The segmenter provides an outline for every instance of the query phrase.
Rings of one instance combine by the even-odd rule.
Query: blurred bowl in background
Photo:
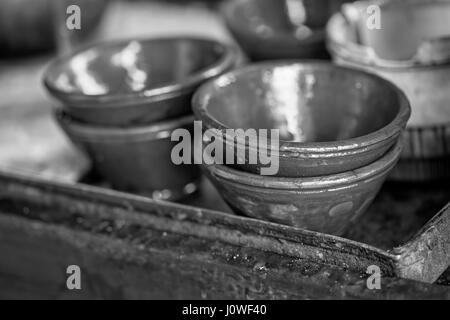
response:
[[[261,176],[237,170],[221,165],[205,165],[201,167],[208,177],[212,181],[231,208],[238,213],[255,218],[306,229],[336,235],[341,235],[352,220],[365,212],[377,194],[387,176],[399,159],[401,151],[401,143],[399,142],[379,160],[367,166],[351,171],[335,175],[305,178],[285,178]]]
[[[405,127],[410,114],[409,104],[403,93],[389,82],[375,75],[353,69],[335,66],[326,62],[300,62],[290,61],[261,63],[227,73],[204,85],[198,90],[193,99],[193,109],[197,119],[202,120],[204,129],[218,129],[216,136],[227,144],[227,149],[234,148],[234,155],[239,155],[238,150],[245,149],[245,163],[232,165],[240,170],[259,174],[266,165],[250,162],[250,154],[266,154],[266,148],[279,155],[279,168],[277,176],[286,177],[307,177],[333,174],[359,168],[378,159],[396,143]],[[241,141],[231,138],[225,129],[278,129],[280,138],[279,150],[271,150],[272,146],[264,147],[263,142]]]
[[[191,113],[190,98],[200,84],[233,68],[239,60],[236,48],[212,40],[193,38],[158,38],[112,42],[96,45],[59,59],[50,65],[44,76],[44,83],[50,94],[61,102],[65,111],[75,119],[93,124],[108,126],[124,126],[153,123]]]
[[[171,160],[171,151],[176,142],[171,142],[171,133],[178,128],[192,129],[193,117],[188,116],[151,125],[131,128],[108,128],[82,123],[73,119],[62,111],[58,109],[55,113],[56,120],[72,141],[89,156],[93,163],[95,173],[118,190],[141,194],[157,199],[176,201],[181,200],[195,192],[200,178],[200,172],[197,166],[191,165],[175,165]]]
[[[252,60],[257,61],[261,60],[278,59],[312,58],[316,59],[329,57],[325,46],[325,27],[329,17],[334,13],[338,11],[342,3],[349,2],[347,0],[231,0],[225,3],[222,10],[227,26],[240,45]]]
[[[401,160],[392,174],[391,179],[406,181],[418,181],[450,179],[450,95],[449,91],[450,81],[450,2],[438,0],[421,1],[417,0],[389,1],[360,1],[343,6],[341,11],[332,17],[328,25],[328,46],[335,62],[341,65],[362,69],[377,74],[395,84],[404,91],[411,104],[412,114],[404,135],[404,149]],[[372,5],[378,5],[382,19],[382,28],[369,29],[366,24],[367,8]]]
[[[66,0],[0,0],[0,48],[2,48],[0,55],[12,55],[29,54],[48,50],[55,49],[57,44],[57,28],[56,9]],[[82,29],[75,32],[81,37],[86,37],[100,21],[104,11],[110,0],[71,0],[66,1],[67,5],[78,5],[82,13]],[[65,9],[62,17],[67,17]]]

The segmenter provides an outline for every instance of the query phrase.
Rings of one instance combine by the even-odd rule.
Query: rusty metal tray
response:
[[[202,298],[450,298],[450,239],[450,207],[444,207],[450,199],[450,182],[433,185],[407,185],[387,183],[367,213],[351,227],[345,237],[341,238],[247,218],[234,215],[206,180],[198,196],[182,204],[173,204],[115,191],[88,175],[89,163],[67,140],[52,119],[50,112],[51,102],[34,86],[21,86],[18,92],[10,79],[0,75],[0,86],[3,99],[0,108],[0,298]],[[78,264],[84,272],[84,290],[74,293],[65,289],[65,270],[69,264]],[[383,272],[382,290],[369,290],[366,285],[366,270],[369,265],[378,265]],[[28,72],[25,82],[38,83],[40,67],[32,73],[29,65],[22,67]]]

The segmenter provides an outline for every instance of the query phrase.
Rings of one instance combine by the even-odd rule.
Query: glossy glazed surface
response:
[[[365,167],[341,174],[327,176],[307,178],[289,178],[263,177],[237,170],[221,165],[203,166],[204,171],[214,184],[228,204],[237,212],[251,217],[336,235],[342,234],[348,224],[360,215],[364,213],[375,197],[387,176],[399,159],[401,151],[401,144],[397,143],[384,157]]]
[[[280,134],[280,167],[279,176],[314,176],[342,172],[357,168],[374,161],[383,155],[395,142],[404,128],[409,117],[409,105],[403,94],[394,86],[378,77],[369,74],[324,63],[311,63],[280,62],[254,65],[245,69],[229,73],[202,87],[197,93],[193,101],[194,113],[208,128],[278,129]],[[258,173],[258,167],[247,163],[242,169]],[[258,146],[246,145],[249,150]]]
[[[44,83],[51,94],[62,102],[66,110],[72,117],[89,123],[107,125],[147,124],[168,118],[188,114],[190,110],[189,101],[193,92],[203,82],[228,70],[234,66],[236,58],[234,49],[214,41],[192,38],[162,38],[124,41],[101,44],[85,49],[70,56],[55,61],[49,68],[44,77]]]
[[[171,159],[171,150],[176,143],[171,141],[170,136],[172,131],[179,128],[191,129],[193,118],[190,116],[149,126],[126,129],[114,129],[91,126],[80,123],[57,111],[56,118],[59,124],[74,143],[89,156],[93,163],[94,170],[98,175],[117,189],[146,195],[155,199],[174,200],[179,200],[195,192],[200,175],[199,169],[193,165],[174,165]]]

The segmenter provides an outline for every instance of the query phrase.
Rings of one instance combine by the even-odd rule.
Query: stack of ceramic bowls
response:
[[[227,26],[239,44],[253,61],[257,61],[273,59],[286,59],[307,58],[316,59],[329,57],[325,44],[325,26],[330,16],[339,10],[341,4],[349,1],[347,0],[231,0],[226,2],[223,7],[223,13]]]
[[[405,146],[402,158],[392,176],[393,180],[420,181],[450,178],[450,92],[450,52],[449,48],[450,24],[450,2],[438,0],[405,0],[403,1],[361,1],[343,6],[341,12],[334,15],[328,25],[328,45],[336,63],[363,69],[377,74],[391,81],[404,91],[411,103],[412,116],[405,134]]]
[[[234,156],[241,150],[246,150],[244,161],[205,161],[204,170],[230,206],[238,213],[257,218],[332,234],[341,234],[349,222],[365,211],[376,195],[386,177],[396,164],[401,152],[400,137],[410,116],[410,107],[405,95],[394,85],[376,75],[319,62],[276,62],[258,64],[228,73],[202,86],[193,98],[194,113],[198,119],[202,120],[204,129],[212,132],[210,139],[223,141],[225,153],[232,151]],[[273,143],[248,139],[230,139],[231,131],[226,129],[278,129],[280,140],[276,149]],[[261,161],[251,161],[251,152],[269,154],[276,154],[278,161],[278,171],[273,175],[261,175],[265,166]]]
[[[221,74],[233,68],[237,58],[235,48],[210,40],[191,38],[164,38],[115,42],[93,46],[59,59],[50,65],[44,77],[44,83],[49,92],[60,102],[60,107],[55,112],[57,121],[73,142],[86,152],[92,160],[95,171],[107,182],[117,189],[148,195],[158,199],[177,200],[195,192],[199,173],[197,168],[191,165],[175,165],[171,160],[171,151],[174,144],[171,140],[171,133],[178,128],[192,129],[193,118],[190,101],[195,90],[205,81]]]

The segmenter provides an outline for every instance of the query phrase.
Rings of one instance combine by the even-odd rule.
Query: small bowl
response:
[[[232,140],[236,151],[245,148],[246,159],[233,166],[237,169],[260,174],[263,167],[262,162],[250,163],[249,154],[261,154],[262,146],[230,139],[227,129],[279,129],[280,141],[278,150],[270,150],[279,154],[279,171],[274,175],[282,177],[313,177],[338,173],[360,168],[378,159],[396,143],[405,127],[410,114],[409,104],[403,93],[391,83],[375,75],[353,69],[340,67],[324,62],[275,62],[273,63],[261,63],[228,73],[206,84],[199,89],[193,99],[193,107],[196,118],[202,120],[204,129],[218,129],[216,138],[222,139],[229,149]]]
[[[325,44],[325,26],[329,17],[335,12],[339,10],[341,4],[348,1],[342,0],[316,0],[296,1],[288,0],[234,0],[224,3],[223,13],[227,26],[240,45],[252,60],[256,61],[273,59],[318,58],[329,58]]]
[[[308,178],[284,178],[261,176],[244,172],[222,165],[202,166],[203,170],[219,191],[225,200],[235,212],[251,217],[306,229],[336,235],[341,235],[350,222],[365,212],[377,194],[390,171],[394,168],[401,154],[401,141],[379,160],[367,166],[341,174]]]
[[[57,60],[50,65],[44,76],[44,83],[50,94],[60,101],[66,113],[75,119],[88,123],[105,126],[129,126],[152,123],[189,114],[191,113],[190,102],[191,96],[200,84],[233,68],[238,58],[238,52],[235,48],[211,40],[192,38],[160,38],[112,42],[93,46]]]
[[[176,201],[184,198],[196,191],[201,172],[198,167],[193,165],[175,165],[171,160],[171,150],[176,143],[171,141],[171,133],[178,128],[192,129],[193,117],[189,116],[146,126],[130,128],[106,128],[82,123],[71,118],[61,110],[57,110],[55,114],[58,123],[74,143],[89,156],[93,163],[94,171],[102,178],[116,189],[124,191],[142,194],[157,199]]]

